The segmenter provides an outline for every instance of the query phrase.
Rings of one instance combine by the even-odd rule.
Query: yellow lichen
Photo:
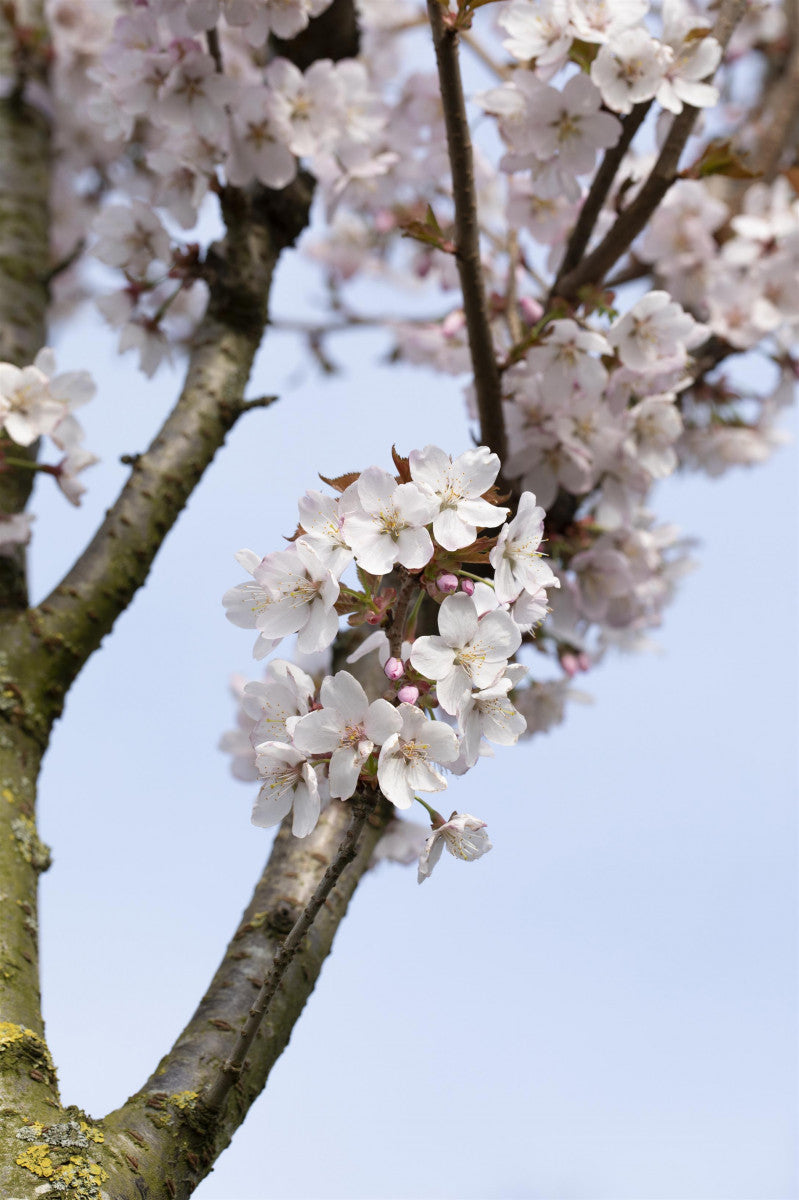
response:
[[[104,1142],[104,1133],[96,1127],[90,1125],[81,1119],[80,1126],[82,1132],[86,1135],[89,1140],[99,1144]]]
[[[45,871],[50,865],[51,860],[50,849],[39,838],[35,824],[30,818],[20,815],[11,822],[12,837],[17,843],[24,859],[38,870]]]
[[[15,798],[13,793],[10,788],[6,787],[2,789],[2,793],[0,793],[6,801],[13,804],[15,802]]]
[[[192,1110],[196,1107],[196,1103],[199,1098],[199,1093],[192,1091],[183,1091],[183,1092],[172,1094],[168,1099],[177,1107],[182,1110]]]
[[[50,1155],[50,1147],[45,1143],[35,1143],[22,1152],[15,1160],[16,1164],[30,1171],[37,1176],[48,1178],[53,1177],[54,1169]]]
[[[38,1041],[37,1035],[31,1030],[21,1025],[17,1025],[10,1022],[0,1022],[0,1053],[15,1042],[22,1041],[26,1036]]]

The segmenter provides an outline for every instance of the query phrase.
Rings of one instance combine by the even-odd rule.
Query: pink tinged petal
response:
[[[324,709],[312,712],[300,718],[293,727],[293,738],[295,746],[304,753],[317,754],[329,753],[339,748],[341,744],[341,724],[329,710]]]
[[[440,705],[449,715],[456,715],[471,692],[472,682],[477,673],[468,672],[461,666],[456,666],[452,671],[439,681],[436,690],[436,694]],[[490,671],[492,678],[497,674],[496,665]]]
[[[444,846],[444,840],[434,832],[426,841],[419,858],[417,881],[420,884],[431,875],[433,869],[440,859]]]
[[[354,724],[362,722],[369,707],[369,703],[366,693],[360,683],[348,672],[341,670],[334,676],[327,676],[323,681],[320,691],[320,698],[324,708],[335,708],[345,724]]]
[[[430,536],[425,528],[408,528],[402,530],[397,537],[396,548],[396,560],[407,568],[412,569],[418,569],[426,565],[433,556],[434,550]]]
[[[294,798],[293,788],[289,787],[280,790],[274,789],[268,782],[263,784],[254,804],[251,817],[251,822],[258,827],[269,828],[279,823],[288,813],[291,809]]]
[[[379,699],[370,704],[364,723],[364,730],[368,738],[377,745],[383,745],[390,737],[399,732],[402,722],[397,708],[384,699]]]
[[[467,546],[476,539],[476,524],[469,524],[461,518],[460,511],[465,506],[461,504],[458,509],[446,508],[436,515],[433,521],[433,532],[436,540],[444,549],[453,551]]]
[[[363,508],[369,513],[375,513],[390,505],[398,488],[396,481],[389,473],[373,465],[364,471],[357,482],[358,495]]]
[[[321,600],[312,602],[310,614],[307,624],[302,628],[298,635],[297,648],[302,653],[314,653],[328,647],[334,640],[339,629],[338,615],[334,609],[326,609]]]
[[[355,791],[358,781],[360,771],[366,756],[362,756],[355,747],[345,746],[336,750],[332,755],[329,768],[330,795],[334,798],[345,800],[350,798]]]
[[[382,792],[392,803],[402,808],[409,808],[413,802],[413,793],[408,784],[405,760],[399,748],[399,735],[395,734],[384,743],[379,756],[378,767],[378,781]]]
[[[440,634],[446,644],[452,647],[463,647],[470,643],[478,633],[478,620],[476,607],[472,599],[464,593],[458,593],[445,599],[439,609],[438,624]]]
[[[303,838],[309,835],[315,827],[318,820],[321,806],[319,793],[317,776],[310,764],[304,763],[302,769],[303,780],[297,786],[294,798],[294,812],[292,828],[292,832],[295,837]]]
[[[429,444],[421,451],[417,450],[411,451],[409,455],[409,463],[412,480],[435,493],[446,488],[447,474],[451,466],[451,459],[441,448]]]
[[[479,621],[479,636],[475,643],[484,648],[487,656],[496,661],[500,659],[506,660],[518,649],[521,643],[521,634],[518,627],[510,616],[502,610],[496,610],[487,614]]]
[[[410,657],[410,661],[414,668],[427,678],[433,680],[443,679],[454,668],[455,650],[444,642],[442,638],[433,635],[420,637],[414,642]]]
[[[500,464],[499,457],[484,446],[466,452],[458,457],[453,464],[454,472],[457,472],[465,497],[479,497],[493,485],[499,472]]]
[[[449,726],[439,721],[425,720],[425,736],[423,740],[428,744],[428,756],[435,762],[444,764],[455,760],[459,753],[459,745],[457,735]]]

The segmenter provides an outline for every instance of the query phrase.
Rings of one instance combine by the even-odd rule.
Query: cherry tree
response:
[[[460,776],[492,770],[482,759],[564,721],[580,678],[617,650],[644,649],[686,570],[688,545],[671,523],[659,524],[650,504],[654,485],[681,470],[716,475],[769,458],[797,375],[799,204],[794,145],[799,103],[796,14],[775,4],[562,0],[407,0],[161,0],[96,6],[85,0],[22,0],[2,6],[0,421],[0,577],[3,641],[0,843],[4,968],[0,974],[0,1180],[8,1197],[189,1197],[233,1137],[286,1045],[360,880],[379,859],[415,864],[417,883],[444,887],[442,857],[473,863],[492,849],[487,814],[458,811]],[[474,444],[440,446],[400,418],[380,462],[328,463],[307,432],[308,482],[284,544],[240,548],[231,529],[231,574],[223,612],[253,645],[253,677],[235,682],[236,726],[221,736],[234,775],[253,791],[252,824],[280,831],[212,980],[173,1046],[124,1105],[100,1118],[62,1101],[42,1019],[36,929],[38,879],[51,857],[37,830],[35,800],[40,762],[73,683],[145,582],[162,543],[233,426],[287,398],[246,393],[261,341],[291,333],[322,375],[332,372],[331,339],[375,326],[391,338],[393,359],[462,378]],[[50,330],[68,329],[92,305],[147,379],[178,363],[186,375],[178,398],[145,451],[127,456],[128,477],[87,546],[48,595],[29,597],[25,551],[35,530],[29,505],[33,479],[50,475],[70,504],[80,504],[97,460],[75,413],[95,396],[90,366],[60,370]],[[325,286],[325,312],[295,319],[269,302],[275,268],[296,244]],[[360,304],[366,279],[385,308]]]

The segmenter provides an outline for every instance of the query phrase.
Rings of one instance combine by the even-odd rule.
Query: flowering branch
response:
[[[647,179],[630,205],[624,209],[600,244],[558,282],[557,292],[566,299],[575,299],[580,289],[588,284],[599,284],[607,272],[627,250],[646,224],[668,190],[678,178],[677,169],[680,157],[701,110],[687,103],[674,119],[658,158]],[[725,49],[736,25],[745,11],[745,0],[725,0],[712,32],[713,38]]]
[[[455,253],[462,291],[482,441],[504,461],[506,450],[506,437],[502,413],[501,379],[490,328],[480,253],[479,230],[472,150],[458,57],[458,33],[445,27],[440,0],[428,0],[428,10],[437,61],[452,178],[455,213]]]
[[[561,293],[561,280],[572,272],[580,261],[591,236],[605,200],[616,176],[617,170],[633,139],[651,106],[651,100],[636,105],[622,118],[622,132],[617,143],[606,151],[601,164],[593,180],[568,243],[556,280],[550,292],[549,301]]]

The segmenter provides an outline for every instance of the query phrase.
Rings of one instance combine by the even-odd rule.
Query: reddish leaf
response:
[[[319,478],[324,482],[336,490],[342,492],[360,477],[361,472],[350,472],[334,478],[329,478],[319,474]]]

